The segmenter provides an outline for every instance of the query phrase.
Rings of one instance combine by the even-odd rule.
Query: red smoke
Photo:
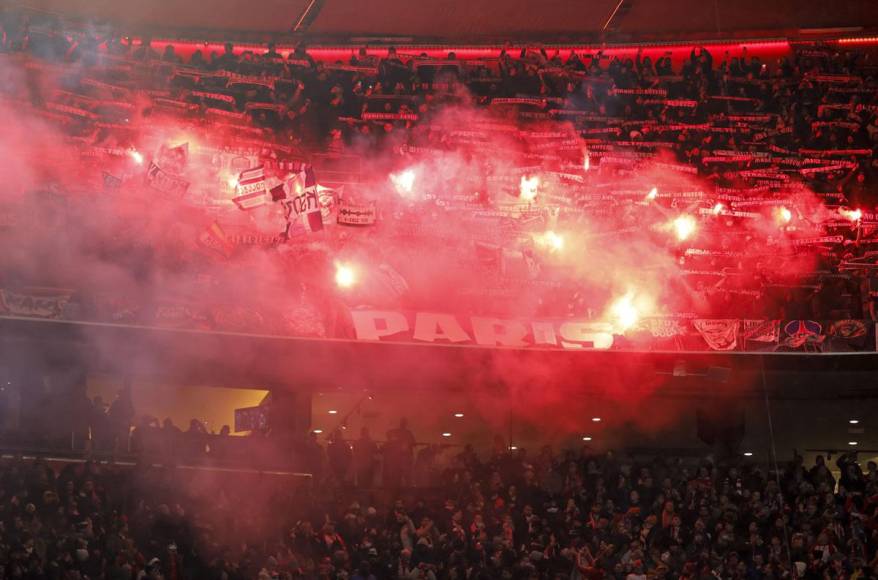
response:
[[[63,286],[102,296],[117,310],[137,309],[146,304],[221,304],[249,308],[268,307],[274,320],[301,316],[302,303],[322,311],[362,306],[399,310],[470,313],[511,318],[571,316],[607,322],[622,334],[644,317],[683,312],[717,316],[682,271],[712,268],[686,252],[690,248],[736,252],[744,276],[756,276],[766,261],[791,252],[791,236],[811,236],[828,211],[810,191],[796,191],[781,205],[756,207],[757,218],[732,219],[709,185],[685,171],[668,155],[659,153],[634,165],[600,158],[568,123],[556,122],[516,124],[500,106],[486,111],[466,104],[437,110],[430,128],[413,130],[418,147],[410,149],[390,138],[382,151],[368,151],[361,185],[344,190],[345,198],[378,204],[380,218],[377,226],[355,229],[328,223],[324,232],[311,235],[297,229],[289,242],[273,243],[286,224],[278,204],[243,213],[231,204],[233,172],[214,163],[224,147],[247,141],[243,130],[149,114],[144,95],[134,93],[133,132],[85,134],[55,126],[38,107],[18,106],[33,90],[47,98],[58,87],[54,69],[28,81],[37,72],[8,61],[0,69],[9,81],[6,103],[0,106],[0,157],[4,179],[2,203],[25,207],[34,219],[12,231],[2,269],[33,285]],[[500,357],[467,369],[465,380],[475,385],[501,384],[509,391],[505,411],[570,432],[579,429],[587,406],[571,404],[568,390],[578,383],[556,366],[543,368],[537,357]],[[144,185],[145,166],[165,149],[188,143],[189,158],[180,175],[192,184],[182,198],[158,193]],[[199,235],[214,222],[271,243],[237,247],[229,260],[207,255],[198,249]],[[618,369],[594,368],[594,379],[611,399],[632,401],[629,384],[654,385],[654,379]],[[813,255],[790,255],[785,274],[791,277],[812,267]],[[484,417],[500,417],[497,398],[474,390],[473,398],[485,400]],[[46,208],[53,203],[72,209],[60,227]],[[101,184],[105,171],[122,181],[119,189],[105,192]],[[397,272],[405,289],[389,292],[386,272]],[[84,158],[83,150],[122,150],[123,154]],[[446,376],[443,369],[424,368],[420,381]],[[475,247],[491,248],[491,266],[478,258]],[[559,301],[556,295],[575,287],[576,301]],[[247,155],[255,165],[263,152]],[[286,178],[285,170],[275,170],[272,177]],[[633,405],[630,419],[642,417]]]

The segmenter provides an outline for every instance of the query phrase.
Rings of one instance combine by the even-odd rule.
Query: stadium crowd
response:
[[[500,440],[492,454],[481,457],[468,446],[431,474],[426,488],[357,489],[328,474],[310,486],[266,478],[244,484],[229,473],[198,481],[181,470],[141,466],[132,468],[86,462],[55,468],[43,461],[4,460],[0,469],[0,573],[6,578],[167,578],[171,579],[372,578],[428,579],[455,578],[609,578],[625,580],[652,578],[768,578],[860,579],[876,577],[878,467],[871,461],[863,471],[852,453],[837,458],[838,480],[822,456],[807,468],[799,456],[775,473],[753,462],[733,460],[718,462],[708,457],[698,462],[672,457],[648,460],[587,448],[557,454],[547,446],[533,456],[522,449],[508,451]]]
[[[703,159],[713,150],[733,150],[745,153],[772,146],[792,151],[845,151],[840,157],[855,163],[842,173],[829,172],[823,192],[843,192],[856,204],[876,178],[872,155],[849,152],[874,148],[878,139],[874,63],[869,52],[816,44],[792,47],[789,56],[767,63],[743,49],[741,56],[714,55],[704,48],[695,48],[684,62],[673,65],[670,51],[654,60],[639,51],[635,58],[608,56],[601,49],[585,55],[572,52],[563,60],[558,50],[541,48],[502,51],[498,59],[459,60],[451,51],[443,61],[427,57],[426,53],[399,54],[393,46],[385,51],[362,48],[346,62],[316,62],[303,45],[282,55],[271,42],[266,50],[238,49],[228,42],[222,53],[195,50],[185,62],[170,43],[159,53],[148,36],[138,43],[127,37],[70,36],[57,29],[30,32],[26,23],[7,21],[3,47],[8,51],[23,50],[50,60],[75,61],[95,70],[122,60],[152,66],[171,65],[171,95],[188,95],[204,107],[243,112],[256,103],[283,105],[284,115],[254,114],[256,125],[291,134],[311,147],[343,147],[364,136],[369,145],[395,137],[414,145],[425,138],[431,116],[444,105],[465,98],[458,89],[465,86],[478,104],[489,105],[497,98],[531,97],[544,112],[526,118],[539,119],[574,111],[594,128],[614,127],[624,117],[626,130],[593,131],[605,141],[671,141],[678,160],[693,163],[709,176],[716,166]],[[762,131],[718,131],[721,127],[742,129],[743,115],[765,115]],[[227,73],[226,80],[270,79],[260,87],[237,87],[209,75],[214,72]],[[232,101],[211,102],[211,96],[232,95]],[[661,123],[673,126],[662,132]]]
[[[199,483],[181,469],[84,463],[56,469],[43,461],[4,460],[0,466],[0,578],[118,579],[381,578],[419,579],[546,578],[682,579],[873,578],[878,570],[878,469],[871,461],[863,471],[852,454],[837,458],[838,480],[822,457],[806,469],[800,456],[777,472],[746,460],[688,462],[680,457],[646,461],[588,448],[556,454],[548,447],[533,455],[498,444],[491,455],[481,457],[470,447],[456,454],[431,445],[415,455],[412,434],[401,424],[382,449],[365,433],[351,444],[334,433],[325,449],[311,438],[304,449],[316,480],[310,485],[262,481],[256,486],[219,475]],[[32,27],[26,19],[4,13],[2,51],[25,52],[48,61],[81,63],[107,82],[158,91],[143,115],[173,112],[189,119],[244,120],[265,140],[321,152],[365,154],[380,146],[411,151],[460,147],[468,136],[433,131],[430,120],[449,104],[467,103],[494,109],[522,122],[567,119],[586,137],[595,166],[620,164],[670,148],[677,161],[723,189],[753,196],[786,186],[773,162],[796,170],[797,178],[836,204],[862,208],[864,215],[822,266],[831,276],[781,304],[780,318],[877,318],[873,300],[878,287],[870,265],[844,266],[867,255],[878,223],[866,214],[875,206],[878,99],[874,67],[868,53],[823,46],[795,47],[789,57],[773,64],[747,54],[737,57],[696,49],[681,64],[664,57],[611,58],[600,52],[565,57],[544,49],[505,51],[495,60],[464,61],[449,53],[443,61],[388,50],[380,58],[364,48],[345,63],[316,62],[303,46],[282,56],[271,44],[263,51],[194,52],[184,63],[172,46],[156,51],[148,38],[137,44],[117,36],[70,35],[55,27]],[[130,433],[135,452],[154,434],[163,442],[151,450],[163,459],[181,449],[205,454],[218,441],[195,420],[185,434],[168,421],[163,426],[147,421],[130,432],[133,409],[123,398],[108,410],[98,401],[82,414],[97,451],[119,448]],[[129,145],[113,126],[89,135],[93,145]],[[120,62],[136,64],[137,76],[114,78]],[[67,107],[95,106],[67,91]],[[77,121],[66,125],[72,135],[86,130]],[[379,455],[384,457],[378,489]]]
[[[184,59],[171,44],[110,34],[99,39],[93,32],[71,33],[52,23],[38,26],[9,12],[3,20],[5,52],[26,52],[42,61],[81,64],[60,91],[46,92],[27,84],[29,99],[55,121],[61,120],[68,135],[93,148],[123,150],[138,143],[136,131],[150,130],[151,120],[166,117],[229,131],[242,143],[263,142],[307,156],[324,154],[367,160],[373,173],[387,175],[388,150],[412,157],[449,150],[469,155],[491,143],[483,128],[451,130],[435,121],[459,105],[492,111],[497,122],[535,129],[518,131],[524,158],[565,176],[572,156],[580,166],[583,145],[593,168],[611,182],[636,172],[639,161],[659,158],[670,171],[698,177],[727,223],[700,216],[716,235],[712,245],[678,257],[687,277],[678,294],[692,297],[677,308],[694,317],[836,320],[875,319],[878,287],[874,258],[878,237],[875,190],[878,183],[878,94],[872,53],[832,44],[791,45],[789,55],[771,63],[748,51],[717,53],[694,47],[688,57],[637,53],[627,57],[597,51],[565,54],[546,48],[503,50],[498,58],[461,59],[451,52],[441,61],[417,52],[360,48],[344,61],[315,61],[304,45],[280,52],[272,43],[264,49],[238,49],[228,42],[222,51],[196,49]],[[786,201],[804,186],[831,208],[858,208],[859,215],[819,225],[820,234],[796,241],[796,250],[817,256],[805,273],[753,253],[755,244],[739,239],[744,224],[771,205]],[[596,208],[591,197],[603,195],[588,183],[578,191],[570,182],[567,202],[610,223],[625,215],[622,204]],[[580,315],[589,309],[574,283],[542,301],[548,316]],[[576,144],[542,139],[561,125],[565,121],[576,136]],[[800,220],[796,210],[785,209],[779,220]]]
[[[841,151],[840,158],[852,162],[840,171],[816,172],[809,177],[821,192],[845,193],[851,203],[874,202],[866,193],[875,182],[874,156],[863,151],[878,145],[875,64],[869,52],[816,43],[791,47],[790,55],[769,63],[743,48],[741,56],[715,55],[704,48],[693,48],[690,57],[675,65],[669,52],[653,61],[650,56],[610,57],[601,50],[583,55],[573,51],[563,60],[558,50],[541,48],[501,51],[499,58],[461,60],[451,51],[443,61],[427,57],[426,53],[399,54],[394,47],[383,50],[362,48],[346,62],[317,62],[303,44],[283,54],[270,42],[265,50],[239,49],[226,42],[223,53],[194,50],[185,62],[169,42],[159,53],[148,36],[138,42],[114,33],[98,39],[93,32],[67,33],[56,23],[32,27],[28,18],[10,11],[3,20],[3,49],[7,52],[28,52],[45,60],[83,63],[83,74],[121,62],[141,62],[146,67],[170,66],[168,74],[138,79],[150,89],[169,88],[171,96],[189,99],[203,108],[243,112],[258,104],[280,105],[277,110],[254,108],[253,123],[307,144],[312,150],[345,148],[357,140],[371,146],[391,138],[414,145],[429,139],[429,120],[442,106],[472,96],[478,104],[490,106],[494,99],[532,97],[540,112],[525,117],[537,119],[576,113],[570,120],[606,142],[629,141],[671,143],[678,160],[693,164],[708,176],[719,168],[710,151],[729,150],[747,153],[773,146],[792,152]],[[752,113],[763,123],[757,131],[742,125]],[[268,81],[258,86],[246,84],[260,77]],[[232,76],[218,78],[210,75],[216,72]]]
[[[433,123],[455,105],[483,108],[521,127],[566,121],[578,136],[572,157],[581,156],[581,144],[587,146],[591,165],[609,176],[635,173],[638,161],[673,154],[672,170],[699,176],[715,189],[707,197],[720,200],[717,213],[728,217],[730,226],[717,228],[717,246],[680,259],[691,272],[689,284],[711,315],[825,320],[874,319],[878,283],[872,258],[878,226],[875,215],[878,135],[878,95],[872,53],[819,44],[795,45],[779,62],[764,62],[744,49],[738,57],[697,48],[679,63],[666,54],[653,60],[639,52],[632,58],[571,52],[565,59],[547,49],[506,50],[496,59],[463,60],[450,53],[442,61],[416,54],[360,49],[346,62],[316,62],[303,45],[282,55],[272,43],[264,50],[238,50],[229,42],[222,53],[195,50],[184,63],[171,43],[158,52],[148,37],[139,42],[117,36],[68,35],[57,28],[28,29],[25,21],[6,19],[5,50],[26,51],[44,60],[82,63],[79,74],[87,80],[51,95],[31,92],[30,98],[49,106],[52,119],[63,118],[67,133],[98,148],[128,147],[137,142],[125,123],[164,115],[232,130],[243,143],[255,140],[310,154],[349,155],[368,160],[376,174],[388,159],[377,151],[397,151],[404,155],[445,151],[472,152],[484,146],[485,131],[448,130]],[[818,256],[807,274],[796,279],[784,278],[786,270],[758,260],[750,267],[752,247],[738,251],[734,230],[764,208],[804,186],[831,208],[856,207],[861,213],[821,227],[824,234],[801,242]],[[524,155],[563,173],[569,147],[564,141],[544,141],[520,134]],[[138,113],[119,109],[122,89],[146,91],[147,104],[136,98]],[[569,194],[574,203],[589,207],[589,194]],[[717,275],[730,272],[731,279],[717,284]],[[779,219],[797,218],[795,211]]]

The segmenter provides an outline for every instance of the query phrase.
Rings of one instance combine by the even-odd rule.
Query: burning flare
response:
[[[536,244],[552,253],[563,250],[564,246],[564,238],[560,235],[553,231],[549,230],[545,232],[534,234],[533,237]]]
[[[131,158],[134,162],[138,164],[142,164],[144,160],[143,155],[135,149],[131,149],[128,153]]]
[[[610,304],[606,316],[614,328],[615,333],[622,334],[638,325],[641,319],[645,316],[649,316],[655,309],[655,302],[649,295],[630,289],[625,294],[617,298]]]
[[[724,204],[718,202],[715,205],[712,209],[713,214],[716,215],[720,215],[725,209],[725,208]]]
[[[520,183],[520,197],[527,201],[531,201],[535,199],[537,195],[540,182],[539,176],[522,176]]]
[[[839,208],[839,214],[843,217],[853,222],[858,222],[862,217],[862,212],[860,209],[852,210],[845,208]]]
[[[646,197],[646,201],[651,201],[656,199],[658,194],[658,190],[657,187],[653,187],[649,192]]]
[[[335,266],[336,266],[335,280],[337,285],[341,288],[350,288],[356,283],[357,279],[356,273],[354,269],[351,265],[339,262],[336,262]]]
[[[697,227],[696,221],[692,216],[683,214],[679,216],[672,221],[671,225],[678,240],[683,241],[691,237],[694,233]]]
[[[407,169],[399,173],[390,175],[390,179],[395,188],[400,195],[406,196],[412,193],[416,179],[416,175],[414,169]]]
[[[610,314],[617,328],[621,333],[636,325],[640,318],[640,311],[634,303],[634,293],[630,291],[614,301],[610,307]]]
[[[775,219],[779,225],[784,225],[788,223],[792,220],[792,212],[787,208],[782,206],[775,209],[774,213]]]

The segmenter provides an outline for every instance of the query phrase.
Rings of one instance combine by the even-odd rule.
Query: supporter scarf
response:
[[[718,215],[722,216],[746,218],[751,219],[756,219],[762,217],[762,215],[758,213],[730,210],[723,210],[717,213],[713,208],[699,208],[699,215],[709,216],[713,215],[714,216]]]
[[[729,115],[724,118],[732,122],[757,123],[764,123],[772,121],[776,116],[773,114],[752,114],[748,115]]]
[[[197,97],[219,101],[229,103],[235,105],[235,100],[234,96],[217,93],[213,93],[201,91],[192,91],[190,94],[195,97]]]
[[[417,113],[400,113],[366,112],[361,115],[363,120],[378,120],[382,121],[387,120],[406,120],[417,121],[419,117]]]
[[[826,236],[806,238],[797,239],[792,241],[794,246],[800,246],[822,244],[840,244],[844,241],[844,237],[840,235],[836,236]]]
[[[756,157],[750,154],[740,154],[742,155],[730,156],[707,156],[701,158],[701,162],[706,164],[709,163],[740,163],[754,161]]]
[[[524,97],[517,97],[513,98],[493,98],[490,103],[492,106],[497,105],[532,105],[544,107],[546,104],[546,98]]]
[[[839,171],[856,167],[856,164],[851,162],[840,162],[830,165],[811,168],[806,168],[799,170],[801,175],[806,176],[822,173],[826,173],[830,172]]]
[[[804,78],[811,81],[825,83],[836,83],[843,84],[852,83],[861,84],[862,80],[860,77],[849,75],[819,74],[806,73]]]
[[[859,123],[840,121],[816,121],[811,123],[812,130],[814,130],[823,127],[839,127],[847,129],[851,131],[857,131],[860,127]]]
[[[613,88],[608,91],[608,95],[612,96],[617,95],[647,95],[663,97],[667,96],[667,89],[641,89],[643,88],[625,89]]]
[[[719,250],[713,250],[697,248],[687,248],[683,255],[690,256],[724,257],[742,257],[746,254],[742,252],[738,252]]]
[[[694,100],[680,99],[645,99],[641,104],[648,105],[658,105],[675,108],[697,108],[698,102]]]
[[[756,103],[760,102],[759,99],[744,97],[734,96],[716,95],[708,97],[712,100],[720,100],[738,102],[747,102]]]
[[[835,156],[872,156],[873,152],[871,149],[842,149],[822,150],[802,148],[798,151],[802,155],[807,155],[816,157]]]
[[[367,76],[376,76],[378,73],[378,67],[367,67],[349,65],[335,64],[327,64],[322,67],[328,70],[344,71],[358,73]]]
[[[666,169],[682,173],[695,174],[698,172],[698,168],[691,166],[658,162],[654,164],[657,167]]]
[[[89,111],[80,108],[56,103],[50,102],[45,105],[48,110],[53,112],[89,120],[93,120],[97,119],[97,115]]]

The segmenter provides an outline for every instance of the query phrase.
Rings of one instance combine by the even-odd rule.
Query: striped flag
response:
[[[239,195],[232,200],[241,210],[249,210],[254,209],[263,205],[267,202],[266,193],[264,167],[260,166],[255,168],[244,170],[239,175],[237,188]]]
[[[306,191],[309,188],[315,188],[317,185],[316,178],[315,174],[311,165],[307,165],[303,171],[304,177],[304,187]]]
[[[265,192],[265,175],[263,165],[258,167],[242,171],[239,176],[238,181],[238,192],[242,195],[258,192]]]
[[[283,202],[286,209],[287,228],[286,233],[288,238],[295,217],[301,217],[305,230],[311,232],[321,231],[324,225],[316,180],[312,167],[308,166],[295,178],[289,181],[288,195],[292,196]]]
[[[309,203],[305,204],[301,215],[306,230],[312,232],[321,231],[323,228],[323,218],[321,208],[318,199],[318,195],[316,178],[312,166],[308,165],[304,171],[304,195],[308,197]]]
[[[242,210],[251,210],[266,204],[266,195],[264,190],[235,197],[232,201]]]

